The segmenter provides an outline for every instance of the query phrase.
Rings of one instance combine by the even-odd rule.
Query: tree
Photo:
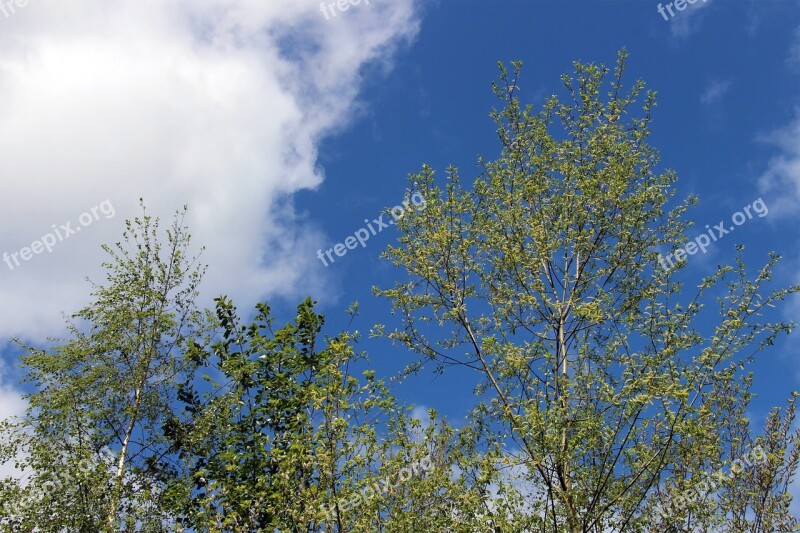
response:
[[[181,385],[181,398],[192,417],[183,423],[175,419],[171,432],[189,467],[195,488],[194,527],[201,531],[263,531],[278,528],[283,531],[306,531],[322,517],[325,487],[335,488],[342,467],[356,468],[355,451],[369,433],[351,431],[349,417],[360,411],[350,404],[352,397],[364,394],[364,403],[380,402],[383,391],[367,372],[367,384],[362,387],[356,378],[347,375],[345,365],[355,357],[347,333],[328,341],[328,347],[319,350],[317,338],[323,323],[323,316],[315,314],[309,298],[298,307],[295,322],[275,331],[270,306],[259,304],[252,324],[243,326],[231,301],[223,297],[217,299],[216,308],[220,333],[215,343],[210,335],[202,342],[190,341],[187,356],[203,374],[197,382]]]
[[[310,297],[298,306],[295,321],[275,330],[271,307],[261,303],[251,324],[243,325],[231,301],[222,296],[215,301],[219,331],[201,341],[190,340],[186,355],[198,368],[193,381],[180,385],[180,397],[191,416],[185,420],[176,419],[170,423],[170,433],[194,484],[191,527],[197,531],[230,532],[281,531],[412,531],[432,494],[445,486],[448,467],[440,462],[412,472],[407,466],[420,463],[437,446],[449,440],[445,424],[433,424],[423,435],[372,370],[363,370],[360,378],[353,374],[366,362],[352,347],[359,334],[345,331],[332,338],[320,339],[325,317],[315,312]],[[417,484],[426,478],[429,486],[435,477],[442,483],[426,495]],[[405,469],[414,476],[399,483],[382,483]],[[423,494],[418,501],[409,494]],[[436,508],[428,505],[426,515]]]
[[[762,531],[786,518],[787,484],[797,464],[794,436],[787,428],[794,418],[794,403],[785,416],[774,412],[765,437],[754,437],[743,415],[750,400],[750,380],[743,370],[758,353],[794,325],[765,319],[766,311],[800,287],[770,288],[776,254],[752,277],[745,269],[741,247],[735,265],[721,267],[700,282],[696,291],[683,290],[685,260],[665,271],[657,261],[659,250],[673,250],[684,242],[688,223],[682,220],[694,197],[669,209],[677,177],[670,171],[657,173],[658,154],[647,142],[656,95],[638,81],[626,90],[623,81],[627,55],[623,50],[612,73],[607,67],[575,63],[575,76],[562,76],[568,99],[549,98],[538,113],[519,103],[517,82],[522,64],[515,62],[512,76],[500,63],[500,83],[492,85],[504,108],[491,114],[504,150],[495,162],[478,161],[482,171],[470,191],[463,188],[456,168],[449,168],[446,188],[439,188],[428,165],[411,177],[412,189],[427,198],[426,211],[409,213],[396,223],[401,233],[398,246],[387,249],[385,256],[408,273],[408,279],[375,292],[391,301],[403,324],[392,330],[377,325],[376,331],[422,356],[408,369],[412,372],[431,360],[441,372],[451,365],[464,365],[482,376],[478,391],[484,399],[472,416],[485,442],[504,450],[498,465],[509,460],[526,465],[525,479],[536,495],[507,512],[531,518],[530,531]],[[714,472],[758,446],[767,448],[769,461],[750,465],[720,487],[696,488],[704,472]],[[712,297],[718,301],[718,317],[705,305]],[[644,95],[640,113],[633,106]]]
[[[296,320],[276,330],[270,306],[260,303],[250,325],[243,325],[231,301],[224,297],[216,299],[216,316],[201,313],[193,306],[202,271],[187,255],[190,239],[179,213],[162,244],[158,221],[146,215],[128,223],[123,242],[104,248],[109,254],[106,284],[94,286],[92,302],[68,321],[69,338],[47,349],[24,345],[23,367],[33,391],[27,396],[30,407],[22,419],[4,422],[0,428],[0,463],[14,462],[26,478],[0,480],[0,530],[12,532],[191,531],[413,531],[421,524],[468,524],[469,516],[453,511],[481,502],[492,476],[472,486],[449,478],[453,463],[474,474],[482,469],[470,463],[476,452],[457,448],[451,428],[434,416],[425,430],[401,407],[354,348],[358,331],[320,339],[324,321],[309,298],[298,306]]]
[[[193,304],[203,270],[187,252],[191,239],[182,223],[185,207],[167,232],[165,249],[160,242],[159,221],[145,214],[127,222],[123,241],[103,248],[110,255],[105,284],[93,285],[92,302],[73,316],[67,324],[70,338],[44,350],[19,343],[27,350],[21,362],[34,392],[27,395],[29,407],[24,418],[4,424],[0,461],[15,460],[22,471],[31,474],[26,481],[5,479],[0,491],[3,531],[174,531],[179,527],[170,509],[189,494],[172,482],[177,478],[170,443],[164,434],[165,422],[173,418],[176,385],[189,368],[179,350],[185,339],[203,331],[203,320]]]

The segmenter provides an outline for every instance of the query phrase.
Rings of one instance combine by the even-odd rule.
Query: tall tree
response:
[[[514,62],[512,75],[500,64],[500,80],[493,89],[504,106],[491,114],[504,150],[496,161],[479,160],[482,171],[471,190],[463,189],[456,168],[449,168],[446,188],[438,188],[430,166],[411,177],[413,190],[425,196],[428,208],[397,220],[401,243],[384,254],[408,273],[409,279],[375,292],[390,299],[404,323],[392,331],[380,325],[376,331],[422,355],[413,368],[433,360],[441,371],[453,363],[471,368],[482,378],[478,389],[484,399],[472,418],[487,438],[527,467],[526,479],[534,495],[514,512],[531,517],[530,530],[584,532],[664,530],[764,531],[786,517],[787,484],[796,466],[795,436],[785,429],[790,419],[776,413],[766,438],[754,438],[743,419],[750,397],[750,382],[743,370],[753,357],[793,325],[766,320],[766,310],[800,288],[770,288],[773,268],[779,258],[773,255],[753,277],[744,267],[741,249],[735,265],[720,267],[690,291],[681,281],[686,260],[665,271],[658,263],[658,253],[671,251],[686,242],[684,215],[693,198],[668,209],[677,179],[672,171],[657,172],[658,154],[647,142],[655,97],[639,80],[626,89],[623,79],[628,54],[622,51],[615,69],[575,62],[575,74],[562,76],[567,98],[550,97],[538,113],[519,102],[517,82],[522,64]],[[754,463],[719,487],[697,488],[698,480],[759,445],[769,447],[769,464]],[[719,315],[704,305],[715,297]],[[643,96],[641,112],[634,105]]]
[[[127,222],[123,241],[103,248],[108,255],[105,283],[93,284],[92,303],[75,314],[67,324],[70,338],[44,349],[26,345],[21,364],[34,391],[26,397],[30,405],[24,418],[4,424],[1,460],[15,460],[22,471],[30,474],[26,481],[5,480],[0,493],[4,531],[174,531],[178,526],[170,509],[179,493],[170,483],[176,474],[169,440],[164,435],[164,423],[173,417],[177,383],[184,381],[188,366],[179,349],[186,339],[202,331],[203,319],[193,305],[203,270],[188,253],[190,237],[182,223],[185,209],[177,214],[164,239],[160,234],[159,221],[146,214],[143,206],[143,215]]]

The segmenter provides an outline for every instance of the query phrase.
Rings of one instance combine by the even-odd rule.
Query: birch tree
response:
[[[106,279],[92,286],[92,302],[71,317],[67,325],[69,337],[44,348],[23,344],[22,366],[33,392],[27,395],[29,407],[24,418],[4,425],[1,460],[15,460],[29,478],[20,482],[6,479],[0,499],[5,511],[5,531],[178,531],[180,520],[170,509],[180,500],[181,491],[171,484],[176,472],[169,440],[164,436],[164,423],[172,418],[178,383],[184,381],[188,366],[180,350],[187,337],[200,333],[204,321],[193,305],[203,269],[189,253],[190,237],[182,223],[186,210],[178,213],[164,237],[159,229],[159,221],[144,213],[127,223],[122,242],[103,247],[109,258],[104,264]],[[47,483],[58,479],[57,490],[46,490]],[[81,462],[89,467],[75,468]]]
[[[551,96],[538,111],[520,102],[520,62],[509,73],[501,63],[499,82],[492,86],[503,107],[491,113],[503,152],[494,162],[479,158],[480,174],[470,188],[463,186],[457,168],[448,168],[446,185],[440,188],[430,166],[411,176],[412,190],[426,197],[427,210],[408,214],[396,223],[402,236],[384,255],[408,275],[392,287],[376,288],[376,293],[389,299],[401,323],[393,329],[379,324],[374,333],[390,338],[421,356],[408,367],[411,372],[430,362],[441,372],[455,364],[474,370],[482,401],[470,421],[508,457],[525,466],[534,495],[514,511],[531,518],[529,530],[583,532],[634,531],[753,531],[788,518],[778,503],[788,501],[787,484],[796,466],[794,436],[780,414],[762,438],[742,419],[751,397],[747,366],[792,325],[770,316],[770,309],[799,288],[776,287],[771,278],[779,256],[771,255],[755,273],[745,267],[741,247],[734,265],[720,266],[694,282],[686,275],[686,259],[665,271],[656,259],[683,245],[688,224],[685,215],[696,199],[675,202],[675,173],[659,169],[657,151],[647,143],[656,96],[642,81],[624,82],[627,55],[623,50],[614,69],[576,62],[574,74],[562,76],[564,97]],[[770,466],[756,464],[715,492],[701,491],[665,516],[655,509],[679,498],[706,472],[715,471],[768,439]]]

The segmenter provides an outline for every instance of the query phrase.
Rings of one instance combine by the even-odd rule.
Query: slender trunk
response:
[[[127,429],[125,435],[120,453],[115,476],[115,486],[112,494],[108,516],[108,524],[109,532],[114,531],[114,524],[116,517],[116,512],[120,502],[125,463],[129,443],[136,423],[138,418],[138,411],[140,407],[142,387],[136,388],[133,408],[133,412]]]
[[[569,529],[573,533],[581,533],[581,526],[577,511],[574,504],[570,466],[567,454],[568,450],[568,441],[569,421],[565,419],[561,439],[561,457],[560,466],[562,481],[562,485]],[[568,363],[565,331],[566,317],[562,314],[558,327],[558,351],[562,359],[561,364],[561,385],[559,389],[559,398],[562,410],[566,416],[569,412],[569,400],[566,393],[568,378]]]

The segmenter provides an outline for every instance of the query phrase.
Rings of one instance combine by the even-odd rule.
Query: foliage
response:
[[[194,304],[204,269],[188,253],[190,240],[180,212],[162,242],[158,221],[146,215],[127,223],[124,241],[103,249],[110,255],[105,283],[93,286],[92,302],[68,321],[69,337],[45,348],[26,345],[22,362],[31,390],[26,416],[0,424],[0,463],[14,463],[24,476],[0,480],[0,531],[376,532],[444,532],[772,531],[791,526],[789,487],[799,462],[795,396],[769,415],[763,434],[755,433],[746,415],[752,398],[750,367],[760,353],[794,325],[772,320],[771,309],[800,287],[774,288],[775,254],[754,274],[746,268],[741,246],[733,265],[720,266],[689,291],[684,261],[667,271],[658,266],[657,256],[685,242],[685,215],[695,198],[674,204],[676,174],[658,171],[658,153],[647,143],[655,97],[640,80],[625,88],[626,53],[621,52],[615,69],[576,63],[574,76],[563,76],[567,98],[550,97],[538,112],[519,103],[519,62],[510,75],[502,64],[495,92],[504,106],[492,114],[503,149],[497,161],[479,160],[482,172],[468,191],[453,167],[442,190],[428,165],[412,178],[412,190],[426,198],[426,210],[409,210],[396,222],[401,239],[384,254],[409,277],[375,293],[390,300],[402,323],[395,330],[379,324],[374,332],[417,353],[408,375],[433,362],[438,373],[458,364],[474,371],[479,402],[461,428],[430,410],[425,420],[415,419],[356,348],[360,333],[348,329],[330,337],[311,297],[298,304],[294,320],[280,327],[266,302],[243,320],[228,297],[217,297],[214,311],[200,312]]]
[[[627,90],[623,83],[627,54],[622,51],[615,69],[575,63],[575,75],[562,77],[568,98],[550,97],[539,112],[519,103],[517,82],[521,65],[515,62],[513,76],[503,67],[495,92],[505,107],[492,113],[503,149],[498,161],[480,161],[482,171],[470,191],[463,188],[456,168],[449,168],[446,188],[438,188],[430,166],[411,176],[412,187],[427,199],[428,208],[399,220],[400,244],[384,255],[407,272],[409,279],[375,292],[390,300],[404,323],[392,332],[379,325],[376,331],[421,355],[410,371],[432,360],[441,372],[451,365],[463,365],[478,372],[483,402],[473,414],[474,424],[486,428],[485,438],[527,465],[527,478],[538,497],[513,511],[532,517],[534,531],[637,531],[676,528],[740,531],[745,516],[755,513],[763,525],[786,517],[773,502],[787,500],[786,485],[769,481],[752,487],[742,475],[718,507],[705,505],[712,496],[664,519],[654,509],[680,494],[666,490],[731,460],[755,442],[741,422],[750,399],[750,381],[742,371],[755,355],[793,325],[766,321],[765,312],[799,287],[770,289],[775,255],[753,277],[746,272],[740,253],[735,265],[720,267],[690,292],[679,280],[685,261],[667,272],[657,266],[658,252],[685,243],[683,217],[693,198],[668,210],[676,177],[671,171],[657,173],[658,155],[647,142],[655,96],[638,80]],[[771,450],[771,461],[783,463],[785,451],[795,456],[793,440],[782,434]],[[718,304],[717,318],[704,307],[715,298]],[[753,477],[768,476],[758,465]],[[634,110],[637,99],[643,96],[641,111]],[[787,464],[793,473],[795,458]]]
[[[191,342],[186,356],[204,372],[201,380],[208,384],[205,393],[188,383],[181,386],[179,394],[192,416],[186,422],[174,421],[171,432],[193,478],[195,507],[190,525],[196,530],[241,532],[262,531],[414,531],[422,515],[440,523],[454,506],[447,496],[449,466],[435,450],[448,444],[453,431],[435,419],[423,433],[417,420],[410,419],[371,370],[363,370],[359,379],[352,372],[364,363],[352,347],[358,333],[343,332],[319,345],[324,318],[315,312],[310,298],[298,306],[295,321],[275,330],[271,308],[260,303],[252,323],[243,326],[230,300],[218,297],[216,308],[221,333],[215,342],[208,336],[203,343]],[[397,483],[397,473],[431,455],[433,466]],[[463,497],[468,488],[462,483],[450,489]]]
[[[202,321],[193,304],[202,271],[187,254],[190,238],[182,224],[182,214],[178,214],[167,233],[165,249],[160,243],[159,222],[146,215],[128,222],[123,241],[103,248],[112,259],[103,265],[108,273],[105,285],[93,285],[92,302],[73,316],[67,327],[71,337],[46,350],[20,344],[28,351],[21,361],[34,392],[27,395],[28,409],[22,420],[4,422],[0,461],[15,460],[18,469],[27,474],[26,481],[4,480],[0,494],[1,522],[4,531],[115,531],[124,530],[171,531],[174,518],[168,511],[175,493],[169,482],[177,475],[170,459],[170,445],[164,434],[164,423],[171,418],[176,399],[174,382],[189,369],[175,353],[186,338],[200,330]]]

